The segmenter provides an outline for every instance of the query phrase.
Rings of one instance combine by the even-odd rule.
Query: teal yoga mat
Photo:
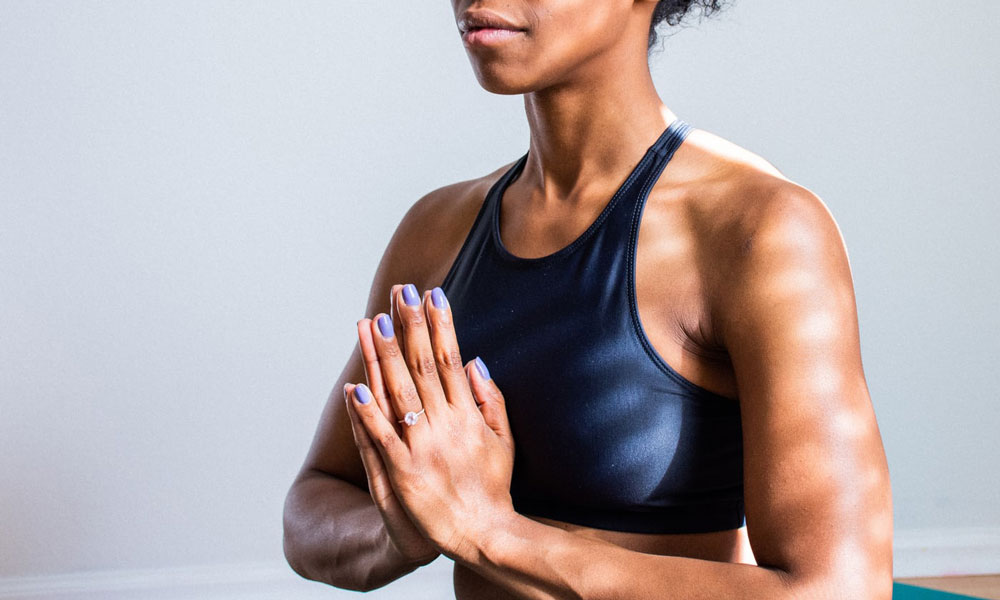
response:
[[[894,583],[893,588],[893,600],[950,600],[973,599],[977,597],[955,594],[904,584]]]

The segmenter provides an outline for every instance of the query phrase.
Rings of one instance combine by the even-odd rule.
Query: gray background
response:
[[[0,578],[79,571],[281,563],[281,505],[307,448],[323,403],[351,351],[375,267],[396,225],[410,204],[430,189],[491,171],[527,150],[527,130],[521,98],[484,93],[473,76],[448,2],[245,2],[0,2]],[[675,34],[653,60],[654,78],[664,102],[682,118],[760,154],[825,201],[840,225],[849,250],[859,305],[864,365],[892,471],[896,531],[1000,528],[998,327],[1000,257],[998,193],[999,4],[991,1],[876,3],[739,0],[729,11]]]

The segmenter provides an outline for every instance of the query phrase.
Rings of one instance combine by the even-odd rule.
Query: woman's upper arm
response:
[[[433,279],[451,253],[457,253],[456,239],[461,243],[461,222],[467,217],[455,201],[463,186],[459,183],[439,188],[423,196],[409,208],[402,218],[386,247],[375,272],[370,288],[365,313],[343,324],[343,329],[353,331],[352,327],[359,319],[390,311],[390,291],[394,284],[414,283],[421,290],[427,285],[438,285]],[[356,334],[353,350],[326,402],[306,458],[297,477],[301,478],[318,472],[352,482],[363,489],[367,489],[367,478],[355,443],[343,396],[343,386],[347,383],[368,382]],[[454,222],[458,229],[447,224],[448,219]],[[343,282],[350,287],[353,282]]]
[[[750,209],[730,247],[715,308],[717,333],[730,354],[738,388],[743,426],[745,496],[748,534],[758,564],[785,572],[791,585],[834,587],[845,597],[881,597],[891,590],[892,517],[888,469],[862,367],[855,296],[846,250],[836,223],[820,199],[806,189],[787,182]]]

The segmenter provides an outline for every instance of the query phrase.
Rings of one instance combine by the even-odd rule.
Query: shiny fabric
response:
[[[635,251],[640,220],[649,191],[692,127],[678,118],[662,132],[589,228],[568,246],[541,258],[520,258],[505,250],[499,234],[499,208],[505,188],[523,171],[527,153],[492,186],[458,255],[442,284],[452,308],[459,345],[464,361],[480,355],[505,397],[516,449],[511,489],[514,506],[518,512],[604,529],[651,533],[694,533],[738,528],[744,523],[741,422],[738,403],[693,384],[674,371],[652,347],[639,321],[635,300]]]

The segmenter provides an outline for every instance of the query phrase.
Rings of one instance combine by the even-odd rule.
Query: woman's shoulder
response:
[[[684,146],[687,152],[683,168],[684,207],[699,240],[720,260],[744,258],[749,254],[755,240],[760,240],[762,235],[797,238],[801,240],[820,238],[836,244],[840,243],[839,229],[826,203],[814,192],[804,185],[789,178],[768,160],[754,152],[707,131],[694,129]]]
[[[395,254],[402,270],[409,272],[410,282],[427,287],[439,285],[470,231],[490,188],[516,161],[512,161],[482,176],[447,184],[429,191],[415,201],[407,210],[398,225],[390,243],[390,248],[397,248]]]
[[[687,223],[693,232],[706,289],[721,305],[743,297],[751,290],[770,289],[777,290],[808,274],[823,279],[823,290],[851,286],[846,246],[835,218],[823,199],[807,187],[790,179],[769,162],[755,153],[712,134],[699,131],[691,133],[686,163],[690,178],[684,200]]]

